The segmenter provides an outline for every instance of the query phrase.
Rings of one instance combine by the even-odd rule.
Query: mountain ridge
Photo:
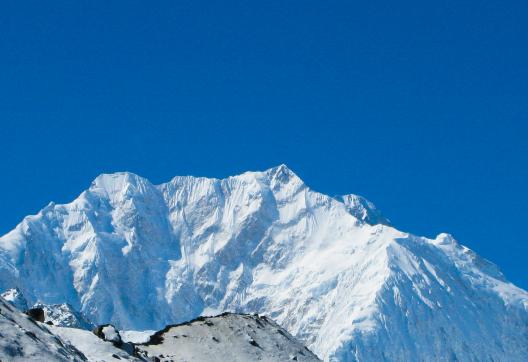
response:
[[[216,314],[224,311],[255,312],[269,315],[326,360],[396,360],[424,358],[441,361],[445,354],[468,360],[509,356],[511,361],[528,355],[528,350],[521,343],[527,332],[528,293],[507,282],[495,266],[459,244],[449,234],[441,234],[433,240],[397,231],[367,199],[348,196],[342,201],[311,190],[296,174],[283,164],[265,171],[249,172],[223,179],[187,176],[177,176],[160,186],[132,173],[102,174],[73,203],[61,205],[50,204],[36,215],[25,218],[13,231],[0,238],[0,290],[18,286],[33,302],[58,303],[67,302],[99,323],[103,322],[134,329],[158,329],[167,324],[191,319],[201,314]],[[495,341],[496,346],[482,345],[482,337]],[[424,324],[431,330],[430,337],[422,337]],[[468,330],[466,324],[478,324],[479,332]],[[446,338],[447,332],[457,337],[454,342]],[[508,326],[520,323],[520,331]],[[395,339],[403,348],[393,347]]]

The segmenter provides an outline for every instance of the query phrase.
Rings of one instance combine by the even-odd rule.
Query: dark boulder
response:
[[[36,321],[41,322],[43,323],[45,320],[45,314],[43,308],[38,307],[36,308],[32,308],[24,312],[29,316],[29,317]]]

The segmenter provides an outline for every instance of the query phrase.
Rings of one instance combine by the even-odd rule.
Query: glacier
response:
[[[227,311],[268,315],[326,361],[528,361],[528,293],[507,281],[498,268],[459,243],[449,234],[441,234],[432,240],[397,230],[372,203],[357,195],[331,197],[312,190],[288,167],[281,165],[262,172],[250,172],[222,179],[178,175],[166,184],[154,185],[146,179],[131,173],[102,174],[73,202],[62,205],[50,203],[36,215],[28,216],[13,230],[0,238],[0,291],[18,288],[30,304],[69,304],[96,324],[111,323],[122,329],[136,330],[159,329],[166,325]]]

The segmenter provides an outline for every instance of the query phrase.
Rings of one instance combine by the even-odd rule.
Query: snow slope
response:
[[[0,297],[0,361],[12,362],[23,361],[48,362],[49,361],[86,361],[86,357],[74,347],[52,334],[44,325],[34,321]]]
[[[152,336],[149,342],[136,347],[139,354],[151,358],[156,357],[161,361],[229,361],[236,362],[257,361],[271,362],[294,361],[320,361],[312,352],[301,344],[285,330],[267,318],[254,315],[225,314],[213,317],[208,317],[175,326],[169,326]]]
[[[141,361],[140,359],[132,356],[123,350],[116,347],[110,342],[102,340],[90,331],[74,328],[51,326],[49,329],[56,335],[70,344],[73,345],[85,355],[89,362],[93,362],[126,361]]]
[[[267,314],[326,360],[346,361],[471,360],[528,361],[528,293],[509,283],[494,265],[480,258],[444,233],[432,240],[398,231],[365,199],[351,195],[334,198],[313,191],[288,168],[282,165],[263,172],[249,172],[222,180],[188,176],[178,177],[158,186],[132,173],[101,174],[73,203],[62,205],[50,204],[36,215],[27,217],[11,232],[0,238],[0,290],[18,287],[31,303],[68,303],[98,324],[111,323],[122,329],[158,329],[168,324],[225,311]]]

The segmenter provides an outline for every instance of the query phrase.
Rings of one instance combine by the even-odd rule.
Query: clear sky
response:
[[[375,202],[399,229],[427,236],[450,231],[458,240],[499,265],[511,281],[528,289],[527,257],[528,173],[528,2],[524,1],[261,1],[190,1],[1,1],[0,12],[0,235],[13,228],[25,215],[35,213],[50,201],[70,202],[100,173],[128,170],[160,183],[182,174],[221,177],[286,163],[313,189],[332,195],[356,192]]]

